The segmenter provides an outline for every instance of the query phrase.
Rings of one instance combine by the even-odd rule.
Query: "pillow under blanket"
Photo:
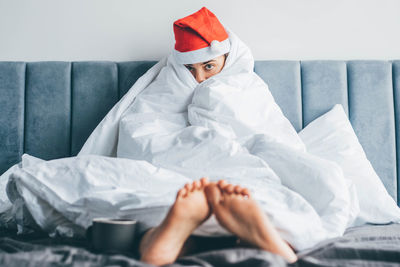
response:
[[[385,188],[381,180],[373,168],[364,151],[343,109],[342,105],[335,105],[330,111],[313,121],[298,134],[305,144],[308,152],[325,159],[333,161],[340,165],[346,178],[350,178],[353,182],[356,188],[357,194],[359,199],[360,211],[359,215],[351,226],[358,226],[366,223],[383,224],[391,222],[400,222],[400,209]]]

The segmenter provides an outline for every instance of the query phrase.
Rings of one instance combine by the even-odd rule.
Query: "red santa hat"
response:
[[[175,46],[174,53],[178,63],[185,64],[190,64],[204,62],[229,52],[230,48],[230,43],[228,34],[223,26],[212,12],[205,7],[203,7],[198,11],[174,22],[173,27],[176,41]]]

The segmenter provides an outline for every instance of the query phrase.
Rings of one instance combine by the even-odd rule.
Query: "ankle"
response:
[[[281,256],[287,260],[290,263],[297,261],[297,256],[294,252],[293,249],[282,239],[280,238],[278,239],[266,241],[259,247],[263,249],[263,250],[268,251]]]
[[[152,228],[147,231],[146,232],[142,237],[138,246],[139,259],[140,258],[146,253],[147,249],[148,250],[153,238],[152,237],[154,233],[155,229],[156,228]]]
[[[143,255],[140,259],[142,262],[158,266],[169,264],[173,264],[176,259],[177,258],[170,258],[172,257],[167,254],[169,253],[159,254],[158,252],[156,256],[153,252],[153,254]]]

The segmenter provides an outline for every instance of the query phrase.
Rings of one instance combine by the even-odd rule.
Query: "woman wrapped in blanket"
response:
[[[183,255],[193,248],[188,240],[192,234],[211,235],[225,231],[236,236],[241,243],[280,255],[290,262],[298,260],[293,249],[302,249],[328,237],[340,235],[355,216],[357,207],[352,206],[348,190],[342,190],[348,187],[339,167],[331,163],[307,154],[303,144],[294,129],[276,104],[266,84],[253,72],[254,60],[248,48],[230,31],[222,26],[216,17],[206,8],[174,22],[175,49],[168,59],[167,66],[161,70],[157,77],[136,99],[120,121],[117,157],[150,161],[153,165],[176,171],[188,177],[193,177],[194,181],[185,185],[177,194],[176,199],[162,223],[146,232],[141,240],[139,248],[142,262],[160,265],[174,262],[179,255]],[[213,222],[220,227],[213,234]],[[317,187],[319,191],[315,193],[311,186]]]
[[[174,262],[178,256],[188,250],[184,244],[194,230],[214,214],[221,226],[252,246],[281,255],[290,262],[296,261],[296,255],[290,247],[280,236],[267,217],[252,198],[248,189],[232,185],[221,179],[218,183],[209,182],[207,178],[203,178],[187,185],[178,192],[175,202],[163,222],[157,227],[151,229],[144,235],[140,244],[141,260],[151,264],[162,265]],[[176,40],[176,55],[193,76],[197,83],[201,83],[211,77],[221,72],[224,67],[230,46],[228,35],[216,17],[206,7],[201,10],[174,23],[174,28]]]
[[[290,262],[296,261],[296,256],[291,248],[280,236],[266,216],[251,197],[248,189],[232,185],[221,179],[218,183],[210,183],[206,177],[187,185],[178,192],[175,202],[164,220],[158,227],[150,229],[142,238],[140,245],[141,260],[152,264],[161,265],[174,262],[178,255],[182,255],[190,249],[196,251],[196,241],[186,242],[192,232],[209,218],[213,212],[221,226],[255,247],[281,255]],[[192,74],[196,81],[200,83],[221,71],[224,66],[227,54],[225,54],[212,59],[198,63],[185,65]],[[192,248],[184,247],[184,243]]]

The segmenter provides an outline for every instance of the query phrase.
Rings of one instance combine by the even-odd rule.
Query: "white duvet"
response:
[[[49,232],[60,230],[78,231],[87,228],[94,217],[124,217],[142,208],[172,205],[178,189],[188,182],[205,176],[213,180],[225,179],[229,182],[247,187],[284,238],[297,250],[308,248],[325,239],[342,235],[347,226],[353,222],[359,212],[357,195],[337,164],[307,153],[303,143],[274,100],[266,85],[253,71],[253,58],[249,49],[230,31],[231,50],[224,68],[220,73],[199,84],[185,67],[176,63],[172,55],[161,61],[146,73],[108,114],[93,132],[77,157],[48,161],[43,161],[24,155],[21,166],[15,166],[2,176],[2,180],[10,178],[9,193],[12,202],[22,199],[38,225]],[[228,235],[212,218],[194,232],[199,235]]]

